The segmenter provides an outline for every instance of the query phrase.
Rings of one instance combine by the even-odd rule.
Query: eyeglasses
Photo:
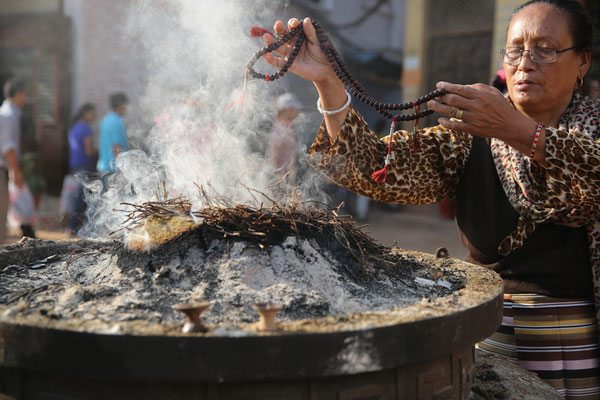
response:
[[[576,48],[576,46],[560,50],[552,48],[540,47],[534,47],[527,50],[519,47],[511,47],[500,50],[500,54],[503,58],[504,63],[514,66],[519,64],[524,53],[527,51],[532,62],[546,64],[555,62],[558,53],[562,53]]]

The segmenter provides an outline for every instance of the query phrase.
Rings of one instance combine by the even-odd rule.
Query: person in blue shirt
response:
[[[72,174],[91,172],[93,169],[93,161],[94,151],[92,141],[92,137],[93,133],[91,125],[96,118],[96,107],[92,104],[86,102],[79,110],[74,118],[74,124],[68,133],[70,170]],[[76,234],[83,221],[83,216],[85,209],[83,187],[79,182],[77,190],[74,196],[70,199],[71,207],[71,213],[68,224],[69,229],[72,235]]]
[[[126,95],[122,93],[115,93],[110,96],[110,105],[112,110],[106,114],[100,122],[99,136],[99,157],[97,165],[97,170],[101,172],[112,172],[115,167],[115,158],[120,153],[128,150],[127,136],[124,122],[122,117],[125,113],[128,102]]]

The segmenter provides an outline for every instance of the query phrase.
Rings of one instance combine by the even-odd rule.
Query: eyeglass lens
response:
[[[535,62],[544,63],[551,63],[555,61],[557,52],[556,49],[534,47],[530,49],[512,48],[504,49],[504,62],[511,64],[518,64],[523,56],[524,52],[528,52],[531,60]]]

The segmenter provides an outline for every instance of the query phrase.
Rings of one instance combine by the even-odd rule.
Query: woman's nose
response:
[[[530,50],[523,50],[520,61],[518,65],[518,68],[524,70],[529,70],[534,68],[537,64],[531,59]]]

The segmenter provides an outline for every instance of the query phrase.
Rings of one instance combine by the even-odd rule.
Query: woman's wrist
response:
[[[536,128],[536,130],[533,141],[531,147],[530,156],[531,160],[535,158],[537,148],[540,137],[541,134],[544,129],[544,125],[541,123],[539,123]]]
[[[543,162],[545,158],[545,128],[539,129],[539,123],[531,118],[522,114],[522,117],[516,120],[513,128],[508,127],[506,138],[502,139],[505,142],[528,157],[532,157],[534,155],[536,161],[543,165]],[[531,150],[535,150],[533,154]]]
[[[340,113],[346,110],[349,105],[350,105],[351,101],[351,96],[349,92],[345,91],[347,98],[346,102],[340,108],[333,110],[326,110],[321,106],[320,101],[320,97],[317,101],[317,109],[322,115],[327,116],[332,116]]]
[[[331,74],[326,79],[319,81],[313,81],[319,96],[319,102],[323,110],[337,110],[344,106],[348,100],[347,94],[343,84],[331,70]],[[325,115],[324,118],[328,133],[332,142],[336,139],[337,133],[346,118],[348,108],[346,106],[346,109],[333,115]]]
[[[333,86],[342,85],[341,81],[340,81],[335,73],[332,68],[329,68],[329,71],[324,78],[318,80],[314,80],[312,81],[315,86],[317,89],[322,88],[327,89],[325,88],[330,88]]]
[[[318,93],[320,100],[321,107],[326,110],[338,109],[346,103],[347,97],[343,83],[340,81],[332,70],[325,79],[313,82]]]
[[[527,116],[517,111],[518,116],[510,121],[513,122],[507,126],[503,133],[503,137],[497,137],[528,156],[531,149],[531,145],[533,140],[538,122]]]

